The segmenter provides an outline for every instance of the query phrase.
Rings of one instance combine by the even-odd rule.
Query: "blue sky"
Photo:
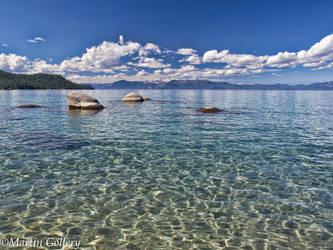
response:
[[[246,1],[193,1],[144,1],[83,1],[69,0],[65,1],[37,0],[24,1],[14,0],[2,0],[0,20],[0,69],[13,72],[35,73],[42,72],[61,74],[76,82],[110,82],[122,79],[131,80],[166,81],[174,79],[201,79],[220,80],[244,83],[306,83],[333,80],[333,1],[282,1]]]

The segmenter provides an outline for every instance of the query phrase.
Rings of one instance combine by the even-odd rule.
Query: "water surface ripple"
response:
[[[152,101],[136,104],[120,103],[121,98],[128,92],[123,90],[82,91],[97,98],[107,109],[91,114],[72,113],[67,110],[66,91],[0,91],[0,237],[16,237],[28,239],[42,239],[53,236],[79,240],[81,249],[224,249],[333,249],[333,202],[332,198],[333,180],[333,91],[186,91],[152,90],[138,91],[141,95],[150,97]],[[232,112],[217,114],[199,114],[194,111],[201,106],[215,106]],[[25,104],[45,105],[42,109],[18,109],[14,107]]]

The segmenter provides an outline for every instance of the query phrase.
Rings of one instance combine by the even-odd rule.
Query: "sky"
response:
[[[137,1],[87,0],[54,0],[1,0],[0,11],[0,70],[18,73],[47,73],[60,74],[68,79],[78,83],[109,83],[120,80],[143,81],[168,81],[178,79],[206,79],[214,81],[225,81],[237,83],[263,83],[267,84],[280,83],[298,84],[333,80],[333,1],[329,0],[308,1],[288,0],[265,1],[253,0],[214,1],[178,0],[143,0]]]

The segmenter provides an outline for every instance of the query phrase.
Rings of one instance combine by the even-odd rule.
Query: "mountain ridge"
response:
[[[207,80],[172,80],[168,82],[155,82],[131,81],[122,80],[111,83],[97,84],[89,84],[96,89],[193,89],[191,90],[200,89],[225,90],[333,90],[333,81],[321,82],[314,83],[308,84],[304,84],[292,85],[279,83],[273,84],[236,84],[228,82],[223,81],[219,82],[215,82]]]

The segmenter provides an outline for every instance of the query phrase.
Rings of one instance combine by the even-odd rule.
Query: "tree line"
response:
[[[41,73],[35,74],[19,74],[11,73],[0,70],[0,89],[8,90],[15,89],[94,89],[88,85],[80,85],[72,82],[66,79],[62,75],[48,74]]]

